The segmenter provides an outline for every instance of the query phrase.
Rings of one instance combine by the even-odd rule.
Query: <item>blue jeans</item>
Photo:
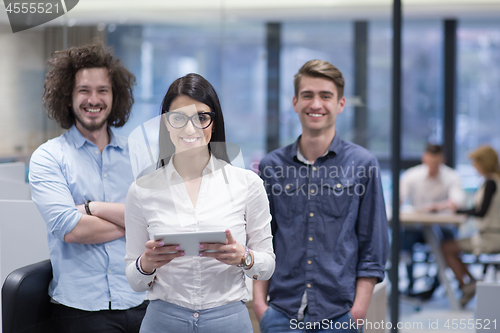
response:
[[[150,302],[141,326],[140,333],[230,333],[253,333],[253,329],[247,309],[244,303],[241,301],[231,303],[221,306],[204,310],[193,310],[179,306],[160,300],[154,300]]]
[[[350,312],[330,320],[326,319],[319,322],[310,322],[308,314],[306,313],[303,321],[297,321],[297,319],[290,319],[284,314],[278,311],[270,306],[263,315],[260,322],[260,327],[261,333],[293,333],[304,332],[308,333],[331,332],[354,333],[358,333],[363,331],[357,329],[353,318]]]

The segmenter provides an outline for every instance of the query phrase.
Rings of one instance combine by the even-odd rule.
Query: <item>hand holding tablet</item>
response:
[[[202,251],[199,247],[201,243],[213,243],[226,244],[226,235],[225,231],[209,231],[207,232],[189,232],[181,233],[159,234],[155,235],[154,238],[155,241],[162,241],[166,246],[169,245],[178,244],[181,249],[186,253],[186,256],[198,256],[199,252]],[[206,250],[207,252],[210,250]]]

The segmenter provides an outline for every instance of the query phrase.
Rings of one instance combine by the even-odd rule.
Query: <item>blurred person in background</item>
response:
[[[491,146],[480,146],[469,155],[474,167],[480,175],[484,177],[484,181],[475,194],[474,199],[474,207],[470,209],[460,209],[455,212],[462,214],[466,214],[475,218],[478,233],[469,238],[460,239],[455,241],[447,241],[442,244],[442,248],[447,264],[453,271],[462,291],[462,296],[460,300],[461,305],[464,306],[475,296],[475,280],[459,256],[460,252],[472,253],[476,255],[483,253],[500,253],[500,166],[497,153]]]
[[[409,205],[411,209],[417,212],[423,212],[454,211],[459,207],[464,205],[466,196],[462,188],[459,174],[453,169],[445,165],[445,160],[441,145],[427,144],[421,159],[422,164],[410,168],[405,171],[401,177],[400,184],[400,202],[405,205]],[[439,286],[439,280],[436,274],[433,278],[433,282],[429,289],[417,294],[413,289],[415,280],[413,274],[413,270],[414,266],[413,262],[414,246],[417,243],[426,244],[423,233],[419,227],[404,227],[402,242],[402,250],[409,251],[409,257],[406,264],[409,282],[407,293],[410,296],[418,296],[424,299],[430,298],[435,289]],[[440,227],[442,240],[455,239],[456,227]]]

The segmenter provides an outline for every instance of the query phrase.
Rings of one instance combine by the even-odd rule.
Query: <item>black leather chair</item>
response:
[[[3,333],[40,333],[51,332],[52,305],[48,292],[48,285],[52,278],[52,269],[50,260],[46,260],[38,263],[20,268],[9,274],[4,283],[2,289],[2,319]]]

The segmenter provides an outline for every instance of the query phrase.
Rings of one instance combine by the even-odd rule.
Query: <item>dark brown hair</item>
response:
[[[344,86],[345,84],[344,79],[340,70],[328,62],[321,60],[313,60],[306,62],[294,77],[294,89],[295,95],[298,99],[298,95],[300,87],[300,83],[303,76],[315,78],[323,78],[332,81],[336,86],[338,95],[337,99],[340,100],[343,96]]]
[[[212,154],[216,157],[230,163],[230,161],[227,153],[225,133],[224,120],[220,103],[218,96],[214,88],[205,78],[198,74],[190,73],[174,81],[169,88],[162,102],[161,109],[161,115],[170,111],[170,106],[175,99],[180,96],[186,96],[205,104],[216,114],[213,122],[213,132],[208,147]],[[175,147],[171,140],[166,127],[162,120],[160,123],[160,137],[159,141],[160,145],[159,151],[158,168],[168,163],[175,151]]]
[[[105,48],[101,43],[97,43],[79,47],[72,47],[66,50],[54,52],[48,62],[49,71],[46,75],[45,85],[44,83],[43,104],[50,119],[56,120],[62,128],[69,129],[75,122],[75,118],[71,105],[76,73],[81,69],[86,68],[106,68],[112,85],[113,100],[111,112],[107,119],[108,125],[116,127],[122,127],[128,120],[134,100],[133,96],[132,87],[135,83],[135,76],[122,66],[118,58],[114,60],[110,50]]]
[[[442,147],[439,145],[429,143],[426,145],[425,152],[432,154],[433,155],[443,154]]]

